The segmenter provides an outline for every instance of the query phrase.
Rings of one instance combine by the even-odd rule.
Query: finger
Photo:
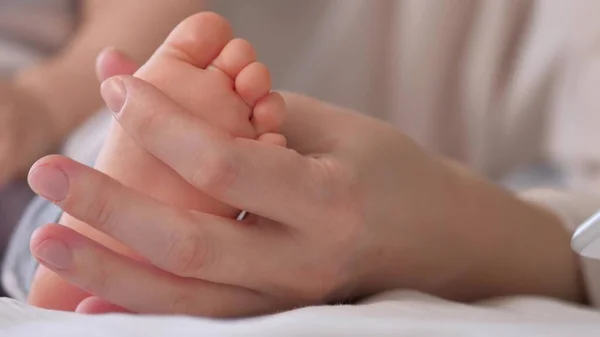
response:
[[[347,126],[358,114],[351,111],[327,104],[316,99],[292,93],[281,93],[285,99],[287,111],[281,127],[281,132],[286,138],[288,147],[292,148],[302,154],[318,154],[332,151],[335,147],[335,142],[331,141],[337,138],[342,138],[347,135]],[[365,121],[360,121],[359,126],[359,131],[363,126]]]
[[[204,121],[195,117],[150,84],[132,77],[117,77],[104,82],[102,86],[103,97],[116,113],[117,118],[129,136],[154,155],[179,173],[182,177],[202,191],[227,204],[286,224],[311,223],[313,215],[321,220],[329,213],[334,214],[337,207],[343,205],[349,192],[339,181],[343,181],[347,175],[337,171],[340,167],[332,162],[303,156],[292,150],[271,144],[248,139],[234,138],[219,130],[211,127]]]
[[[287,143],[286,139],[283,135],[274,133],[267,133],[260,135],[258,138],[259,141],[279,146],[286,147]]]
[[[93,296],[87,298],[80,303],[77,307],[75,311],[78,313],[89,314],[97,314],[120,313],[127,313],[132,314],[133,312],[109,302],[105,300],[98,297]]]
[[[248,226],[232,219],[174,209],[154,199],[125,186],[113,179],[93,169],[62,156],[48,156],[37,162],[33,167],[29,176],[30,187],[38,194],[54,202],[70,215],[115,239],[139,254],[154,265],[177,275],[191,277],[200,277],[214,282],[243,285],[252,285],[263,280],[264,274],[255,272],[268,268],[272,262],[270,257],[278,239],[274,234],[259,226]]]
[[[140,314],[182,314],[215,317],[232,317],[263,313],[272,309],[268,300],[257,292],[235,287],[222,285],[195,279],[178,277],[149,265],[145,265],[111,251],[64,226],[58,225],[49,225],[36,230],[31,241],[31,253],[41,264],[72,284],[115,305]]]
[[[101,82],[113,76],[120,75],[132,75],[138,70],[139,66],[136,62],[121,52],[111,47],[110,47],[103,50],[98,56],[96,60],[96,73],[97,77]]]

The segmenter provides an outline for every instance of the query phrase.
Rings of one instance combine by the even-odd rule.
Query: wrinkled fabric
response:
[[[118,337],[141,336],[151,337],[234,336],[391,336],[398,337],[418,336],[447,337],[451,336],[524,337],[542,336],[547,337],[564,337],[574,335],[580,337],[597,336],[600,329],[600,315],[568,304],[539,298],[510,298],[467,305],[447,301],[417,293],[405,292],[392,292],[377,296],[357,305],[309,307],[257,318],[234,320],[215,320],[179,316],[97,315],[84,315],[35,309],[18,302],[0,299],[0,334],[15,337],[44,336],[71,337],[92,334],[99,337]]]

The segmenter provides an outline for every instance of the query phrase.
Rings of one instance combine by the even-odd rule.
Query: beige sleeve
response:
[[[520,195],[523,199],[546,207],[554,211],[562,220],[566,230],[570,233],[574,233],[578,226],[600,209],[600,194],[584,193],[572,193],[564,191],[547,189],[535,189],[524,192]],[[581,269],[587,293],[588,300],[590,304],[596,307],[600,307],[600,261],[581,257]]]

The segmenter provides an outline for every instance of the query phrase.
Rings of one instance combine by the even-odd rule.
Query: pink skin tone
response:
[[[285,113],[285,102],[279,94],[271,91],[270,74],[264,64],[257,62],[254,49],[246,40],[234,39],[229,22],[214,13],[201,13],[190,17],[179,24],[145,65],[135,72],[135,76],[150,83],[173,99],[197,117],[235,137],[257,139],[281,145],[285,144],[283,137],[276,134]],[[232,218],[241,212],[200,192],[145,150],[125,133],[118,124],[114,123],[95,168],[107,174],[126,186],[178,208],[203,212]],[[29,303],[43,308],[72,311],[90,294],[68,283],[54,273],[42,266],[38,270],[30,292]],[[135,251],[67,214],[59,221],[66,226],[121,254],[143,260]],[[135,67],[133,63],[124,61],[122,55],[108,50],[99,58],[98,75],[103,79],[115,74],[132,72]],[[102,93],[106,93],[108,85],[112,91],[122,91],[126,88],[118,81],[103,83]],[[113,107],[125,103],[112,100],[104,96],[108,106]],[[219,174],[219,167],[207,168],[206,174]]]
[[[177,209],[126,187],[107,176],[64,157],[51,156],[38,161],[29,177],[31,188],[73,216],[133,248],[150,263],[141,263],[115,253],[64,226],[46,225],[34,233],[30,249],[41,264],[96,296],[81,304],[79,311],[98,313],[118,306],[140,314],[184,314],[224,317],[252,315],[367,295],[396,288],[413,289],[460,301],[470,301],[497,296],[521,294],[549,296],[576,301],[583,299],[576,258],[569,246],[569,236],[554,213],[522,201],[454,163],[430,155],[387,124],[338,107],[294,94],[285,94],[289,114],[282,129],[290,148],[232,137],[196,118],[149,84],[129,76],[119,76],[127,88],[128,103],[115,114],[126,133],[201,191],[251,214],[245,221]],[[228,167],[238,174],[234,181],[198,179],[197,169],[208,166]],[[99,202],[104,203],[106,217],[90,210]],[[213,156],[189,157],[186,153],[209,153]],[[476,211],[464,212],[466,204]],[[177,145],[182,151],[171,151]]]
[[[40,263],[64,279],[94,294],[79,304],[78,311],[92,313],[119,311],[154,314],[185,314],[220,317],[245,316],[363,296],[397,288],[418,290],[454,300],[469,301],[497,296],[523,294],[548,296],[579,302],[585,297],[576,257],[569,247],[569,237],[557,216],[548,210],[521,200],[461,166],[423,150],[391,126],[351,111],[294,94],[284,94],[288,114],[280,131],[289,143],[289,148],[249,139],[237,138],[199,118],[148,83],[130,76],[119,76],[102,85],[104,96],[126,134],[201,192],[238,209],[248,210],[252,215],[242,222],[223,216],[184,210],[132,189],[101,173],[58,155],[44,158],[35,164],[28,178],[33,189],[68,213],[138,252],[143,262],[122,256],[69,228],[51,224],[38,229],[31,240],[31,250]],[[226,167],[237,179],[222,179],[218,174],[198,175],[208,167]],[[119,61],[109,67],[101,61],[101,74],[112,72],[127,63]],[[115,79],[126,87],[126,99],[114,85]],[[94,212],[97,203],[104,205],[104,212]]]
[[[114,114],[127,134],[198,189],[239,209],[249,210],[251,216],[240,222],[229,218],[178,209],[126,187],[106,175],[61,156],[46,157],[36,163],[29,177],[31,188],[70,214],[141,253],[147,264],[119,255],[66,227],[51,224],[38,229],[31,240],[31,250],[39,262],[63,278],[97,296],[81,303],[78,311],[97,313],[121,309],[146,314],[184,314],[221,317],[252,315],[370,295],[395,288],[412,289],[455,300],[470,301],[503,295],[530,294],[582,301],[583,291],[577,270],[577,258],[569,248],[569,237],[554,214],[540,207],[526,203],[459,166],[425,152],[389,125],[344,109],[298,95],[285,94],[288,112],[282,132],[289,142],[289,148],[231,136],[192,116],[175,102],[145,82],[127,75],[119,77],[127,87],[128,102]],[[208,166],[228,167],[238,175],[234,181],[198,179],[197,169]],[[89,210],[101,201],[109,218]],[[212,153],[212,156],[189,157],[186,153]],[[474,211],[465,212],[465,205],[470,205]],[[170,150],[177,145],[181,151]]]

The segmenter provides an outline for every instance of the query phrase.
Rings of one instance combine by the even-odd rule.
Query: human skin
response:
[[[289,148],[229,136],[192,117],[150,84],[128,76],[110,79],[120,81],[127,87],[127,100],[113,92],[104,92],[107,101],[125,102],[115,115],[127,134],[198,189],[227,204],[251,212],[244,222],[176,209],[128,189],[107,176],[60,156],[44,158],[33,166],[29,178],[32,188],[73,216],[137,250],[149,263],[140,263],[113,253],[67,228],[50,224],[39,229],[32,238],[31,250],[40,263],[68,281],[96,295],[78,308],[83,312],[124,310],[142,313],[177,313],[221,317],[256,315],[306,305],[327,303],[365,296],[394,288],[413,289],[464,302],[497,296],[523,294],[548,296],[573,301],[585,300],[577,259],[569,246],[569,236],[554,213],[525,202],[453,162],[425,151],[389,125],[351,111],[291,93],[284,95],[289,111],[282,132],[287,139]],[[235,179],[219,180],[220,174],[198,176],[197,171],[216,166],[232,173]],[[105,205],[101,214],[90,211],[98,201]],[[181,151],[168,151],[177,145]]]
[[[230,24],[220,15],[208,12],[201,12],[190,16],[178,24],[152,56],[135,74],[136,78],[144,79],[175,100],[197,118],[205,121],[232,136],[253,139],[258,139],[277,131],[285,114],[285,104],[280,94],[271,90],[269,72],[265,65],[258,61],[253,47],[248,41],[234,37]],[[235,218],[240,210],[218,201],[196,189],[129,137],[118,124],[114,123],[109,131],[101,152],[94,165],[96,169],[110,176],[126,186],[172,206],[226,217]],[[63,280],[54,273],[41,266],[37,271],[28,296],[29,303],[47,309],[73,311],[89,294]],[[59,222],[116,252],[132,257],[138,257],[138,252],[65,213]],[[125,90],[118,82],[112,82],[112,90]],[[114,107],[114,102],[109,102],[109,108]]]

